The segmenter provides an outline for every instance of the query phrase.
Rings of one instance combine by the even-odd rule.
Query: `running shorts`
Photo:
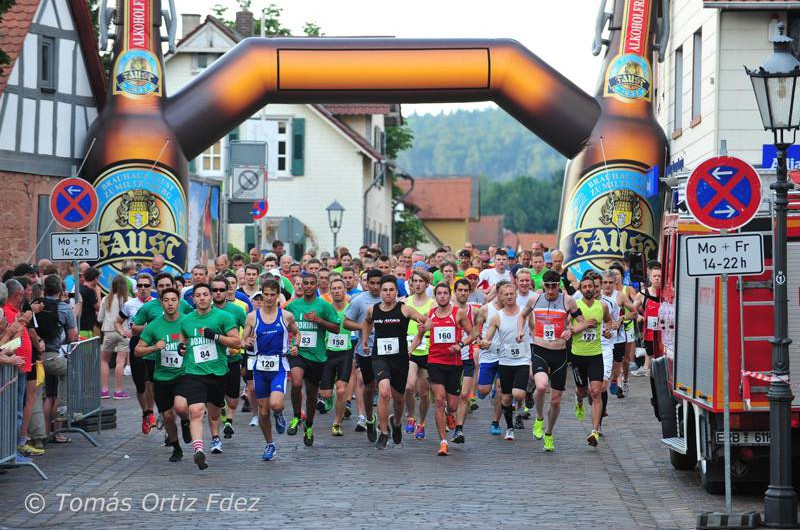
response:
[[[175,379],[164,381],[159,381],[157,380],[153,382],[153,388],[154,400],[159,412],[163,414],[164,412],[173,408],[177,385],[181,378],[177,376]]]
[[[463,378],[474,378],[475,370],[475,364],[474,360],[462,360],[462,366],[463,370],[462,373]]]
[[[417,364],[419,369],[428,369],[428,355],[411,355],[410,358],[411,361]]]
[[[347,350],[343,351],[327,351],[327,360],[324,364],[320,386],[320,390],[329,390],[333,388],[336,381],[349,382],[352,371],[353,361],[353,350]]]
[[[180,379],[175,389],[175,395],[184,397],[189,405],[200,403],[210,403],[220,408],[225,405],[225,376],[185,374]]]
[[[553,350],[534,344],[533,348],[531,369],[534,375],[538,373],[543,372],[548,374],[551,388],[560,391],[564,391],[566,387],[567,363],[568,354],[566,349],[558,350]]]
[[[240,395],[241,361],[237,360],[233,361],[229,359],[228,364],[228,372],[225,377],[225,395],[231,399],[238,399]]]
[[[265,399],[270,397],[272,392],[276,392],[285,393],[287,378],[287,374],[282,364],[280,369],[272,372],[259,370],[253,371],[253,377],[255,394],[257,399]]]
[[[289,364],[291,369],[300,368],[304,370],[303,379],[308,382],[316,386],[320,384],[325,363],[321,362],[312,361],[299,355],[289,357]]]
[[[499,373],[502,394],[511,394],[513,389],[527,390],[530,372],[530,366],[526,364],[524,365],[515,365],[511,366],[503,365],[499,365]]]
[[[494,362],[486,363],[480,363],[479,367],[478,386],[489,386],[493,384],[498,374],[499,361]]]
[[[587,387],[591,381],[595,381],[602,382],[604,367],[602,354],[589,356],[577,356],[570,353],[569,360],[571,365],[576,387]]]
[[[375,375],[372,362],[372,358],[367,356],[357,355],[356,354],[355,359],[356,368],[360,370],[361,372],[364,385],[368,385],[375,381]]]
[[[399,355],[390,355],[376,356],[372,357],[372,365],[375,379],[378,383],[385,379],[389,379],[391,388],[399,393],[403,394],[407,383],[409,362],[408,356],[404,354]]]
[[[615,343],[613,349],[613,361],[617,363],[622,362],[624,359],[626,345],[625,341],[621,343]]]
[[[435,363],[429,363],[428,368],[428,374],[430,385],[439,384],[444,386],[447,394],[454,395],[460,395],[461,391],[461,387],[462,367],[457,365],[447,365]]]

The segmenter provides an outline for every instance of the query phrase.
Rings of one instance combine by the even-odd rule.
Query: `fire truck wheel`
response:
[[[721,463],[717,462],[712,462],[705,460],[701,460],[698,466],[700,473],[701,483],[704,489],[710,494],[718,495],[724,493],[724,486],[723,467]]]
[[[693,454],[682,454],[676,451],[670,449],[670,461],[674,469],[679,470],[690,470],[694,468],[697,464],[696,456]]]

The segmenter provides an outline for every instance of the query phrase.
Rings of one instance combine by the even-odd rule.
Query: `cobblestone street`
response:
[[[576,421],[568,398],[556,431],[556,453],[545,453],[530,433],[530,420],[513,443],[488,434],[491,400],[480,401],[481,408],[469,416],[465,429],[468,442],[462,446],[452,444],[448,458],[437,457],[432,410],[428,417],[428,441],[406,439],[401,446],[379,451],[369,445],[364,434],[353,433],[354,419],[345,421],[345,437],[330,436],[331,413],[317,417],[314,447],[304,448],[301,436],[278,435],[279,453],[274,462],[261,462],[263,443],[258,428],[246,426],[250,416],[238,413],[234,438],[224,441],[224,455],[209,455],[210,468],[200,472],[187,455],[181,463],[170,463],[161,432],[145,437],[140,433],[135,399],[103,402],[118,407],[118,428],[100,434],[98,449],[74,433],[70,445],[47,446],[47,454],[35,460],[50,479],[42,482],[30,469],[14,469],[0,477],[3,502],[0,511],[0,526],[96,528],[125,527],[243,527],[430,528],[444,525],[502,528],[694,528],[696,512],[722,509],[724,497],[705,494],[694,471],[674,471],[669,462],[668,450],[658,442],[660,431],[649,406],[646,378],[632,378],[632,396],[623,400],[611,399],[600,448],[590,448],[585,441],[590,424]],[[735,495],[734,510],[762,510],[761,494]],[[47,504],[43,511],[33,516],[23,506],[30,493],[40,493]],[[103,511],[88,497],[105,499]],[[113,498],[119,499],[118,511],[111,511]]]

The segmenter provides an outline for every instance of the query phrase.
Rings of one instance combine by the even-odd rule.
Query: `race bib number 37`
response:
[[[545,324],[543,327],[543,336],[544,340],[548,341],[552,341],[556,340],[555,333],[555,326],[552,324]]]

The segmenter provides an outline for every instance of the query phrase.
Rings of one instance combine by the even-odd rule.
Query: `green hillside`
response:
[[[459,110],[449,114],[423,115],[412,114],[406,118],[414,134],[413,148],[401,153],[398,159],[400,166],[411,175],[420,176],[453,175],[486,176],[492,181],[501,181],[524,175],[539,179],[549,179],[554,172],[562,172],[567,160],[501,109],[491,108],[478,110]]]

